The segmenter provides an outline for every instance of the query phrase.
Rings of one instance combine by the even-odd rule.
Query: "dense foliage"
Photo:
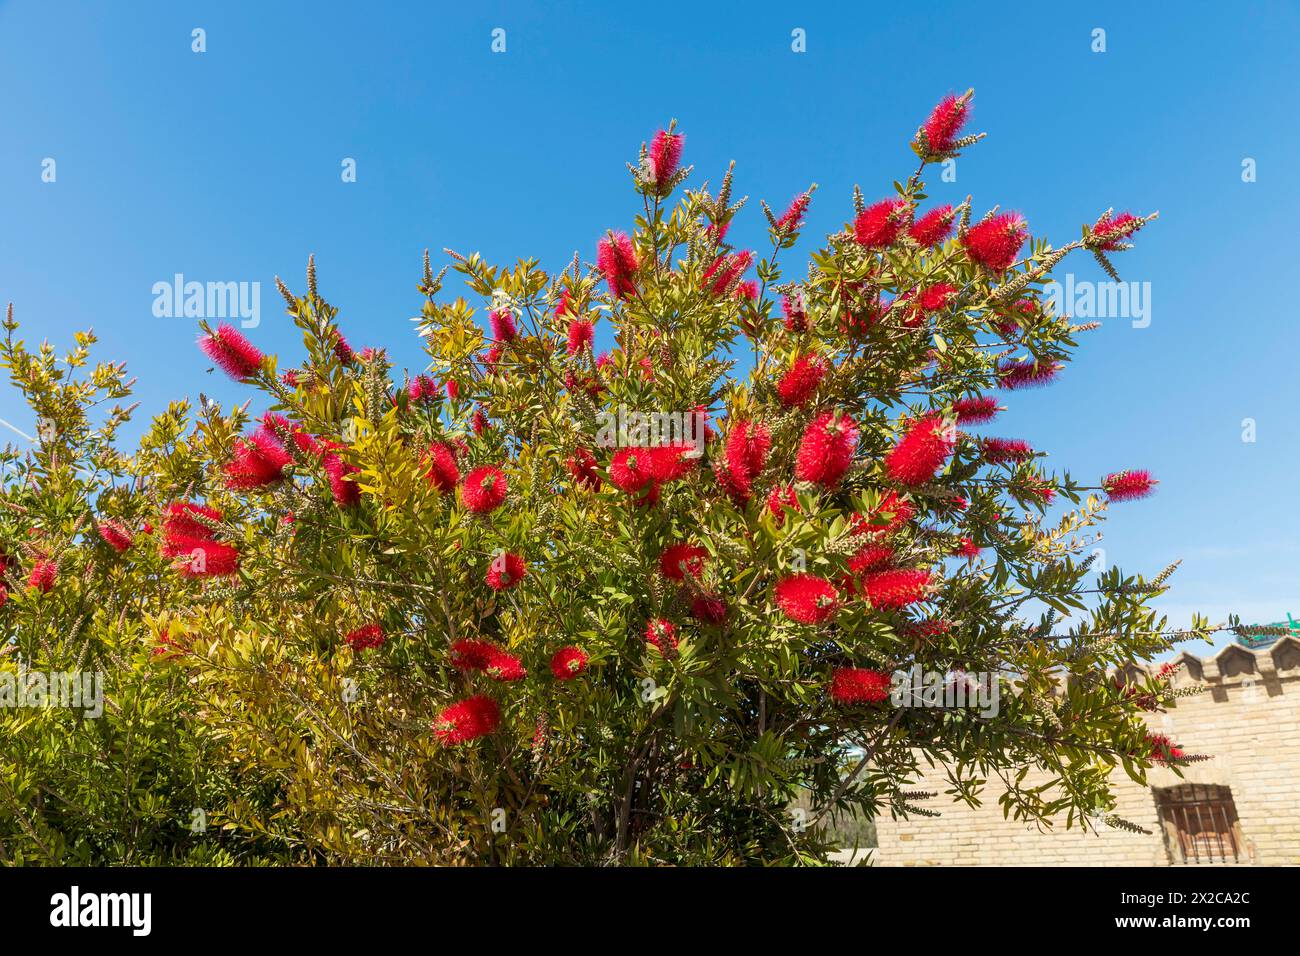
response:
[[[90,365],[88,333],[68,356],[25,346],[10,312],[0,359],[40,423],[36,442],[6,450],[0,515],[5,673],[102,673],[103,715],[72,707],[0,707],[0,863],[784,863],[824,861],[835,814],[908,813],[919,768],[944,767],[954,799],[975,800],[986,782],[1016,818],[1084,824],[1110,807],[1106,775],[1190,759],[1147,732],[1140,715],[1168,699],[1164,682],[1122,685],[1104,675],[1167,649],[1172,635],[1146,603],[1165,583],[1092,568],[1086,557],[1109,503],[1152,490],[1145,472],[1119,472],[1089,486],[1049,470],[1029,445],[970,431],[1066,366],[1081,331],[1041,296],[1051,269],[1075,249],[1109,261],[1151,217],[1105,214],[1065,247],[1030,237],[1020,216],[928,204],[922,173],[979,139],[961,134],[970,94],[941,102],[912,142],[921,167],[876,205],[856,196],[852,220],[815,253],[804,278],[787,279],[779,258],[798,241],[813,189],[768,219],[771,249],[763,259],[726,242],[737,202],[729,169],[716,192],[685,189],[681,134],[662,130],[631,167],[640,210],[631,229],[599,240],[596,263],[549,275],[532,259],[506,268],[450,253],[472,296],[448,301],[426,255],[419,326],[430,364],[414,378],[394,371],[383,349],[352,350],[310,267],[304,296],[280,287],[305,346],[297,365],[261,352],[235,328],[203,326],[202,348],[218,367],[247,385],[251,405],[177,402],[154,419],[133,454],[117,449],[130,389],[123,365]],[[946,675],[999,674],[999,708],[893,706],[888,675],[917,665]],[[1051,787],[1020,787],[1028,766],[1051,770]],[[615,345],[597,358],[592,333],[604,327]],[[667,441],[648,424],[680,423]]]

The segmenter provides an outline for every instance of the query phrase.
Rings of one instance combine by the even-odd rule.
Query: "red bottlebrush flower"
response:
[[[797,574],[779,581],[774,588],[774,595],[777,605],[788,618],[799,623],[813,624],[825,621],[835,614],[839,606],[839,593],[831,582],[811,574]]]
[[[676,634],[676,627],[669,621],[662,618],[651,619],[647,624],[644,636],[647,643],[657,648],[663,657],[668,658],[674,656],[679,643]]]
[[[688,457],[688,453],[694,449],[690,445],[660,445],[641,450],[648,456],[646,466],[653,480],[661,483],[684,477],[697,465],[700,459],[696,457]]]
[[[783,406],[794,407],[803,405],[813,396],[824,377],[827,370],[826,364],[816,356],[800,355],[775,387]]]
[[[909,235],[919,245],[927,248],[939,245],[947,239],[951,233],[955,219],[955,212],[951,205],[944,205],[930,211],[916,221],[909,230]]]
[[[707,549],[687,543],[672,544],[662,552],[659,564],[660,570],[665,577],[679,581],[684,580],[686,573],[697,578],[702,574],[704,561],[708,554]]]
[[[499,363],[504,353],[504,346],[499,342],[492,345],[482,356],[482,361],[484,368],[486,374],[496,374]]]
[[[197,505],[187,502],[173,502],[164,510],[163,525],[164,538],[193,538],[202,540],[211,538],[216,532],[209,524],[219,524],[223,519],[222,512],[207,506]]]
[[[581,352],[584,348],[591,349],[594,338],[594,323],[588,320],[576,318],[569,323],[567,339],[567,354],[572,356]]]
[[[866,208],[857,217],[854,224],[855,237],[858,243],[870,249],[883,249],[892,245],[902,231],[910,226],[912,221],[912,207],[905,199],[882,200]]]
[[[486,583],[495,591],[509,590],[517,586],[527,576],[527,565],[523,558],[513,553],[502,553],[493,558],[486,576]]]
[[[886,457],[884,463],[890,479],[904,486],[914,487],[932,480],[955,448],[955,434],[941,415],[933,414],[919,419]]]
[[[566,459],[566,467],[576,484],[582,486],[593,489],[598,489],[602,483],[598,468],[597,460],[587,448],[577,447],[573,455]]]
[[[953,552],[954,557],[964,558],[970,561],[974,561],[980,554],[982,549],[969,537],[962,537],[960,542]]]
[[[1133,470],[1114,473],[1106,476],[1102,482],[1102,487],[1111,502],[1119,502],[1142,498],[1151,494],[1158,483],[1147,470]]]
[[[738,300],[742,300],[748,302],[755,302],[759,297],[759,288],[758,283],[754,280],[748,280],[738,284],[732,293],[732,297]]]
[[[1016,390],[1043,386],[1051,382],[1064,365],[1060,363],[1046,363],[1007,361],[1000,364],[998,369],[999,387],[1008,390]]]
[[[554,315],[558,318],[572,313],[572,299],[569,288],[564,288],[559,291],[554,308]]]
[[[499,648],[487,641],[469,638],[457,640],[451,644],[449,650],[449,659],[452,667],[463,672],[485,670],[494,656],[500,652]]]
[[[1103,215],[1093,226],[1092,233],[1094,240],[1104,240],[1098,248],[1102,251],[1118,251],[1126,239],[1142,228],[1141,220],[1127,211],[1112,218],[1109,213]]]
[[[208,334],[199,340],[200,348],[214,363],[233,379],[240,381],[253,377],[260,369],[263,357],[262,353],[245,337],[231,325],[222,323],[215,333]]]
[[[745,506],[750,499],[752,492],[752,481],[746,473],[733,471],[723,460],[714,460],[714,474],[718,484],[731,501],[740,507]]]
[[[415,402],[432,402],[438,398],[441,390],[435,381],[429,375],[421,374],[409,382],[407,390],[410,401]]]
[[[484,410],[480,407],[475,409],[472,418],[472,428],[476,436],[491,428],[491,424]]]
[[[516,324],[513,317],[508,311],[503,310],[497,311],[489,311],[489,322],[493,337],[498,343],[508,343],[514,341],[518,335]]]
[[[281,382],[290,387],[296,388],[299,383],[299,373],[293,368],[282,373],[280,377]]]
[[[926,153],[927,157],[936,158],[950,152],[959,138],[960,132],[969,115],[969,100],[949,93],[933,110],[923,126],[927,146]]]
[[[896,609],[924,600],[931,578],[930,571],[923,569],[895,569],[872,573],[863,578],[861,584],[862,595],[877,609]]]
[[[352,476],[361,472],[358,467],[347,462],[337,454],[331,452],[325,455],[323,466],[327,476],[332,496],[336,504],[341,507],[349,507],[359,503],[362,490]]]
[[[830,693],[833,700],[841,704],[876,703],[886,700],[890,694],[892,678],[888,673],[871,669],[855,668],[838,668],[833,671]]]
[[[566,646],[557,651],[550,661],[551,671],[557,680],[565,681],[574,679],[585,671],[588,663],[588,656],[580,648],[572,646]]]
[[[735,283],[739,282],[744,273],[753,262],[753,253],[747,250],[742,252],[719,255],[703,274],[703,285],[715,295],[722,295]]]
[[[7,587],[4,584],[0,583],[0,608],[3,608],[7,603],[9,595]]]
[[[923,289],[918,298],[918,305],[921,311],[928,313],[941,310],[946,307],[958,291],[953,285],[941,283]]]
[[[766,502],[766,507],[775,517],[775,523],[779,528],[784,522],[784,509],[788,508],[797,512],[801,511],[794,485],[788,484],[786,485],[775,485],[770,490]]]
[[[684,134],[672,133],[661,129],[655,135],[649,148],[648,157],[656,188],[661,192],[678,169],[684,144]]]
[[[801,297],[792,297],[787,294],[783,298],[784,325],[787,331],[793,333],[807,332],[809,326],[807,315]]]
[[[333,344],[332,349],[338,361],[344,365],[351,364],[355,357],[353,350],[341,332],[335,330],[333,336]]]
[[[1019,486],[1018,491],[1023,497],[1043,505],[1051,504],[1056,495],[1056,489],[1047,482],[1034,477],[1029,477]]]
[[[284,468],[292,462],[292,458],[274,434],[267,430],[259,430],[250,437],[235,439],[231,460],[225,467],[225,479],[228,487],[239,490],[247,490],[265,487],[282,481],[284,477]]]
[[[784,234],[798,231],[803,225],[805,216],[811,200],[811,192],[803,192],[796,196],[782,215],[777,221],[776,226],[777,231]]]
[[[693,617],[705,623],[713,625],[720,625],[727,619],[728,607],[725,601],[718,597],[710,595],[698,595],[692,601],[690,611]]]
[[[883,495],[879,504],[869,517],[857,513],[852,516],[852,532],[856,535],[866,535],[872,538],[886,537],[907,525],[915,516],[915,509],[911,503],[900,498],[892,490]],[[885,523],[878,523],[872,519],[885,514],[890,516]]]
[[[1027,237],[1027,224],[1023,217],[1016,213],[1005,213],[982,222],[970,228],[963,239],[963,245],[970,260],[998,272],[1003,272],[1013,264]]]
[[[848,415],[837,416],[832,410],[819,415],[805,430],[796,458],[796,478],[801,481],[808,481],[830,488],[835,487],[849,468],[858,443],[858,427]]]
[[[97,529],[100,538],[116,551],[120,553],[124,552],[132,546],[134,536],[119,522],[111,520],[104,520],[99,523]]]
[[[1149,749],[1148,759],[1159,764],[1167,766],[1185,758],[1185,752],[1171,741],[1167,735],[1162,734],[1148,733],[1145,739]]]
[[[951,631],[953,626],[951,622],[943,619],[931,618],[910,622],[904,625],[901,632],[905,637],[917,642],[922,642],[947,633]]]
[[[58,566],[56,562],[49,560],[38,560],[29,575],[28,586],[42,593],[48,593],[53,589],[58,573]]]
[[[612,233],[598,243],[597,264],[607,280],[611,295],[618,299],[626,298],[635,291],[634,278],[639,266],[632,242],[624,232]]]
[[[959,424],[976,424],[985,423],[993,419],[1000,410],[996,399],[990,396],[978,396],[971,398],[962,399],[953,403],[953,410],[956,420]]]
[[[881,570],[893,560],[895,552],[892,547],[885,545],[868,545],[851,557],[848,563],[849,570],[856,575]]]
[[[239,553],[233,545],[207,539],[173,537],[168,540],[164,555],[177,558],[177,566],[183,576],[189,578],[230,576],[238,571]]]
[[[527,672],[519,658],[504,650],[496,649],[489,659],[485,671],[492,679],[501,682],[511,682],[520,680],[527,676]]]
[[[446,393],[449,399],[455,400],[459,397],[460,391],[459,383],[455,380],[448,380],[445,385],[446,389]]]
[[[369,649],[379,648],[385,643],[386,637],[380,625],[376,623],[371,623],[350,631],[345,638],[345,642],[355,652],[359,653]]]
[[[653,477],[651,471],[651,456],[648,449],[625,447],[617,450],[613,455],[609,469],[609,476],[612,483],[622,491],[629,493],[641,490]]]
[[[450,746],[471,741],[489,734],[496,730],[500,723],[500,709],[495,700],[485,695],[478,695],[452,704],[440,711],[433,725],[436,737],[443,746]]]
[[[436,443],[429,448],[424,461],[428,466],[425,477],[429,484],[443,494],[453,491],[459,482],[461,476],[454,451],[447,443]]]
[[[504,502],[507,492],[507,478],[499,468],[492,466],[482,466],[471,471],[465,478],[461,491],[462,502],[469,511],[476,514],[486,514],[494,510]]]
[[[1021,462],[1032,458],[1034,454],[1032,447],[1025,441],[1017,439],[993,438],[984,438],[981,443],[983,454],[986,461],[992,464],[1001,464],[1011,462]]]
[[[771,439],[770,430],[763,424],[742,421],[736,423],[729,433],[725,451],[726,464],[733,475],[741,476],[746,486],[763,470],[771,447]]]

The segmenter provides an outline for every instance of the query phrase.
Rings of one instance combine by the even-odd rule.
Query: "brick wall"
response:
[[[1300,865],[1300,641],[1287,637],[1269,649],[1252,652],[1234,644],[1207,660],[1186,653],[1174,686],[1201,687],[1201,693],[1180,699],[1166,714],[1151,714],[1148,721],[1154,732],[1165,733],[1188,753],[1214,755],[1212,760],[1182,768],[1183,780],[1167,769],[1156,768],[1148,773],[1149,788],[1138,786],[1119,769],[1112,779],[1117,814],[1153,832],[1149,836],[1108,828],[1096,833],[1064,828],[1064,818],[1053,831],[1041,832],[1033,825],[1004,819],[993,783],[981,794],[982,806],[973,810],[942,795],[944,777],[920,781],[915,788],[942,794],[917,805],[943,813],[940,818],[878,819],[878,850],[872,855],[876,865],[1170,865],[1171,857],[1158,816],[1153,790],[1186,782],[1229,786],[1238,816],[1244,862],[1265,865]],[[1044,782],[1050,775],[1030,771],[1024,785]]]

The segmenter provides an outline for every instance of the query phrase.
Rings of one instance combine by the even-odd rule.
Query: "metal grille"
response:
[[[1172,862],[1189,864],[1241,862],[1242,853],[1238,819],[1230,788],[1216,785],[1184,784],[1156,791],[1156,803],[1164,831],[1165,840]]]

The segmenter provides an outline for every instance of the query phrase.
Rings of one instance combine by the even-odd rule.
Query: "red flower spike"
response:
[[[376,623],[371,623],[353,630],[346,635],[345,641],[350,648],[359,653],[369,649],[379,648],[385,643],[386,637],[380,625]]]
[[[648,157],[655,185],[661,192],[678,169],[684,145],[684,134],[672,133],[661,129],[656,133],[649,148]]]
[[[1152,494],[1158,482],[1145,470],[1119,472],[1108,475],[1102,480],[1102,487],[1111,502],[1120,502],[1142,498]]]
[[[716,596],[706,595],[698,595],[692,601],[690,611],[694,618],[708,624],[719,625],[725,622],[728,612],[728,607],[725,601]]]
[[[891,675],[882,671],[859,668],[836,668],[833,673],[830,691],[832,699],[838,703],[843,704],[877,703],[885,700],[889,697],[891,686]]]
[[[461,489],[462,500],[468,511],[477,514],[486,514],[492,512],[504,502],[507,492],[507,483],[506,476],[499,468],[492,466],[482,466],[471,471],[466,477]]]
[[[805,430],[796,458],[796,478],[801,481],[808,481],[830,488],[835,487],[847,471],[852,461],[858,443],[858,428],[848,415],[837,416],[832,410],[819,415]]]
[[[857,242],[869,249],[883,249],[893,245],[902,231],[912,224],[912,207],[905,199],[882,200],[863,210],[857,217],[854,224],[854,233]]]
[[[861,592],[874,608],[883,609],[898,609],[925,599],[927,587],[931,579],[930,571],[923,569],[898,569],[882,571],[867,575],[861,582]]]
[[[226,486],[238,490],[248,490],[266,487],[284,480],[284,468],[291,464],[292,458],[272,431],[262,428],[247,438],[239,438],[235,440],[231,461],[225,467]]]
[[[572,646],[566,646],[555,653],[550,662],[551,671],[556,679],[562,681],[572,680],[582,674],[586,669],[589,657],[579,648]]]
[[[485,695],[479,695],[451,704],[439,713],[433,725],[436,737],[443,746],[450,746],[470,741],[487,735],[496,730],[500,723],[500,710],[498,704],[491,698]]]
[[[952,205],[944,205],[928,212],[914,223],[909,230],[909,235],[919,245],[927,248],[939,245],[950,236],[956,216]]]
[[[121,523],[113,520],[103,520],[98,525],[97,530],[99,537],[118,553],[124,552],[130,548],[133,542],[133,536]]]
[[[668,658],[675,656],[678,645],[675,626],[668,620],[661,618],[651,619],[647,624],[644,635],[646,642],[658,649],[663,657]]]
[[[1003,272],[1014,264],[1020,249],[1027,238],[1027,224],[1023,217],[1016,213],[1004,213],[971,227],[963,238],[963,244],[970,260],[997,272]]]
[[[624,299],[635,292],[634,279],[639,266],[632,242],[624,232],[611,233],[598,243],[597,264],[607,280],[611,295],[618,299]]]
[[[990,396],[977,396],[972,398],[962,399],[953,403],[953,412],[959,424],[981,424],[992,420],[1000,410],[996,399]]]
[[[707,549],[687,543],[679,543],[668,546],[661,555],[659,563],[660,572],[666,577],[672,580],[682,581],[688,573],[697,579],[702,572],[704,561],[708,554]]]
[[[788,618],[799,623],[810,624],[821,623],[834,616],[839,607],[839,594],[833,584],[825,579],[809,574],[798,574],[779,581],[774,588],[774,595],[777,605]]]
[[[594,339],[594,323],[588,320],[576,318],[569,323],[567,338],[567,354],[571,356],[575,355],[586,349],[591,349]]]
[[[513,553],[502,553],[493,558],[486,576],[486,584],[495,591],[502,591],[511,589],[517,586],[527,576],[527,565],[523,558]]]
[[[995,438],[984,438],[981,443],[983,454],[986,461],[992,464],[1000,464],[1014,462],[1023,462],[1033,457],[1034,453],[1032,448],[1027,442],[1017,439]]]
[[[805,404],[815,393],[826,373],[827,368],[824,362],[816,356],[800,355],[776,386],[777,393],[783,405],[787,407],[796,407]]]
[[[937,157],[950,152],[959,138],[961,129],[969,117],[969,100],[950,94],[938,103],[923,126],[928,147],[927,155]]]
[[[1061,369],[1062,365],[1058,363],[1041,364],[1032,362],[1007,361],[1000,364],[998,369],[999,387],[1008,390],[1017,390],[1044,386],[1050,383]]]
[[[232,326],[223,322],[215,332],[205,336],[199,340],[200,349],[229,376],[237,381],[241,381],[254,377],[260,369],[263,358],[262,353],[245,337]]]
[[[890,479],[904,486],[913,487],[924,484],[935,477],[955,448],[955,435],[941,415],[934,414],[919,419],[885,458],[884,464]]]
[[[429,469],[425,473],[425,477],[431,487],[444,494],[452,492],[456,487],[461,477],[455,452],[447,443],[436,443],[429,448],[424,460]]]

